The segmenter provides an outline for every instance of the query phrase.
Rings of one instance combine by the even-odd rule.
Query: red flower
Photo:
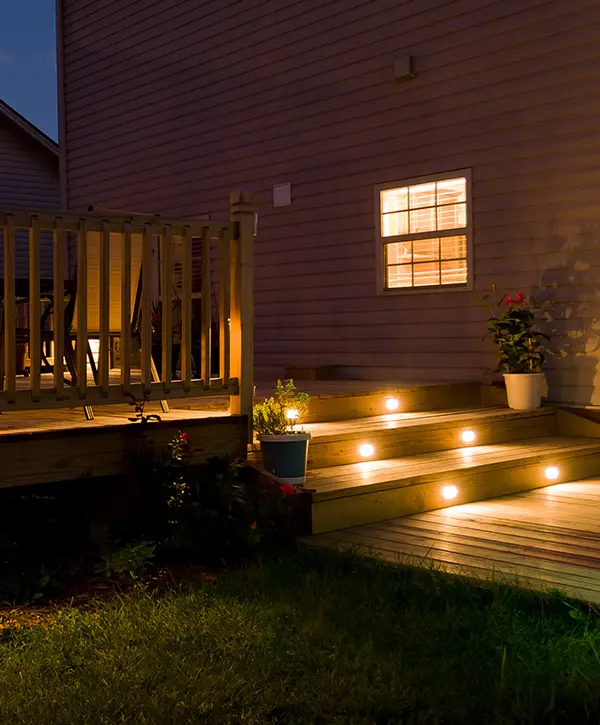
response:
[[[504,300],[504,304],[508,305],[517,304],[517,301],[512,299],[510,296],[507,296]]]
[[[190,441],[189,440],[189,433],[185,432],[184,432],[180,434],[180,440],[184,442]]]
[[[255,530],[257,527],[257,522],[255,521],[251,524],[250,528],[253,530]]]
[[[519,293],[516,295],[516,299],[518,303],[523,304],[526,302],[526,299],[523,293]]]
[[[283,494],[287,496],[292,495],[296,492],[295,491],[292,485],[288,484],[284,484],[280,486],[280,488]]]
[[[214,581],[214,578],[210,575],[205,575],[204,580],[208,582],[210,582]]]

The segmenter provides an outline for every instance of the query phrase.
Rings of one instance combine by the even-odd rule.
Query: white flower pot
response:
[[[503,374],[505,381],[509,408],[516,410],[533,410],[539,408],[541,404],[541,399],[546,390],[546,386],[545,373],[521,373]]]

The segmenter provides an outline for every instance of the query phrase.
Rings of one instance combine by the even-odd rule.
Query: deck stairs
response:
[[[548,407],[533,411],[516,412],[500,405],[482,405],[490,396],[481,396],[479,387],[462,384],[422,388],[377,390],[359,396],[346,393],[321,395],[312,400],[309,421],[303,428],[312,433],[305,490],[311,498],[311,530],[316,534],[362,525],[537,488],[560,482],[573,481],[600,474],[600,426],[563,411]],[[255,444],[251,456],[260,466],[260,454]],[[393,400],[397,401],[397,410],[389,411]]]

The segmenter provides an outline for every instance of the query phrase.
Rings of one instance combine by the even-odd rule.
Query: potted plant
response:
[[[297,391],[292,380],[284,382],[278,380],[274,396],[254,405],[253,414],[254,429],[261,446],[264,468],[286,483],[304,483],[306,473],[308,449],[310,434],[296,428],[307,410],[309,399],[308,394]]]
[[[493,371],[503,374],[506,386],[509,407],[515,410],[532,410],[541,406],[541,396],[545,394],[546,382],[542,368],[548,353],[544,343],[550,339],[537,328],[537,321],[545,312],[542,306],[532,298],[520,293],[514,299],[507,295],[503,295],[494,307],[494,313],[488,320],[488,331],[485,337],[490,337],[496,346],[498,358],[498,367]]]

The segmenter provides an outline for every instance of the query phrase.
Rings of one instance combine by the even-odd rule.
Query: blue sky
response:
[[[2,29],[0,36],[0,98],[9,104],[47,134],[56,140],[58,136],[55,45],[55,0],[0,0],[0,25]]]

